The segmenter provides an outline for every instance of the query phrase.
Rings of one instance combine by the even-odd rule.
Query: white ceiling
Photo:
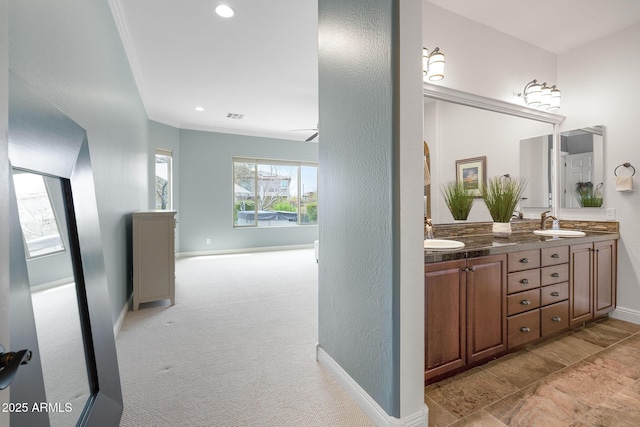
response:
[[[317,0],[185,0],[109,0],[143,103],[150,119],[179,128],[288,139],[304,141],[314,130],[293,131],[293,129],[314,129],[317,125],[318,110],[317,17]],[[640,0],[538,0],[534,2],[522,0],[428,0],[431,3],[552,52],[559,53],[628,27],[640,22]],[[235,9],[235,16],[227,19],[216,16],[214,9],[221,1]],[[228,113],[245,115],[242,119],[227,118]],[[198,106],[205,108],[201,113],[194,109]]]

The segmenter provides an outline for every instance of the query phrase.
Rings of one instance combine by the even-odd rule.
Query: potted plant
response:
[[[443,185],[442,192],[445,202],[452,215],[455,220],[466,220],[472,207],[474,198],[464,187],[462,182],[451,181]]]
[[[576,185],[576,195],[578,202],[581,207],[601,207],[603,202],[602,188],[603,184],[601,183],[597,185],[594,190],[592,182],[578,182]]]
[[[509,237],[511,233],[511,227],[510,220],[526,186],[526,180],[512,178],[508,175],[504,175],[500,177],[494,177],[488,180],[487,184],[480,187],[480,194],[487,207],[494,222],[493,227],[493,232],[496,237]]]

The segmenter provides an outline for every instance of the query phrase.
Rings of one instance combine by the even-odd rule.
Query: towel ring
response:
[[[633,171],[631,176],[634,176],[635,174],[635,169],[630,163],[626,162],[616,167],[614,171],[614,175],[617,176],[617,170],[621,167],[631,168]]]

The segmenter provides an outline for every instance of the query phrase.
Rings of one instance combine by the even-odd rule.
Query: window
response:
[[[317,164],[299,162],[256,159],[233,158],[233,184],[234,188],[233,209],[234,227],[256,227],[291,226],[317,224]]]
[[[23,233],[28,259],[64,251],[64,246],[61,236],[57,218],[52,204],[48,187],[44,176],[31,173],[14,171],[14,183],[18,208],[18,213]]]
[[[155,208],[161,210],[172,210],[172,151],[164,149],[156,148],[155,159]]]

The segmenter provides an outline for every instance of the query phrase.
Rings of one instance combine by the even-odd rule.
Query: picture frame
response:
[[[462,182],[465,189],[471,193],[475,197],[480,197],[480,185],[486,185],[486,156],[482,156],[466,159],[456,160],[455,164],[456,170],[456,182],[458,183]]]

